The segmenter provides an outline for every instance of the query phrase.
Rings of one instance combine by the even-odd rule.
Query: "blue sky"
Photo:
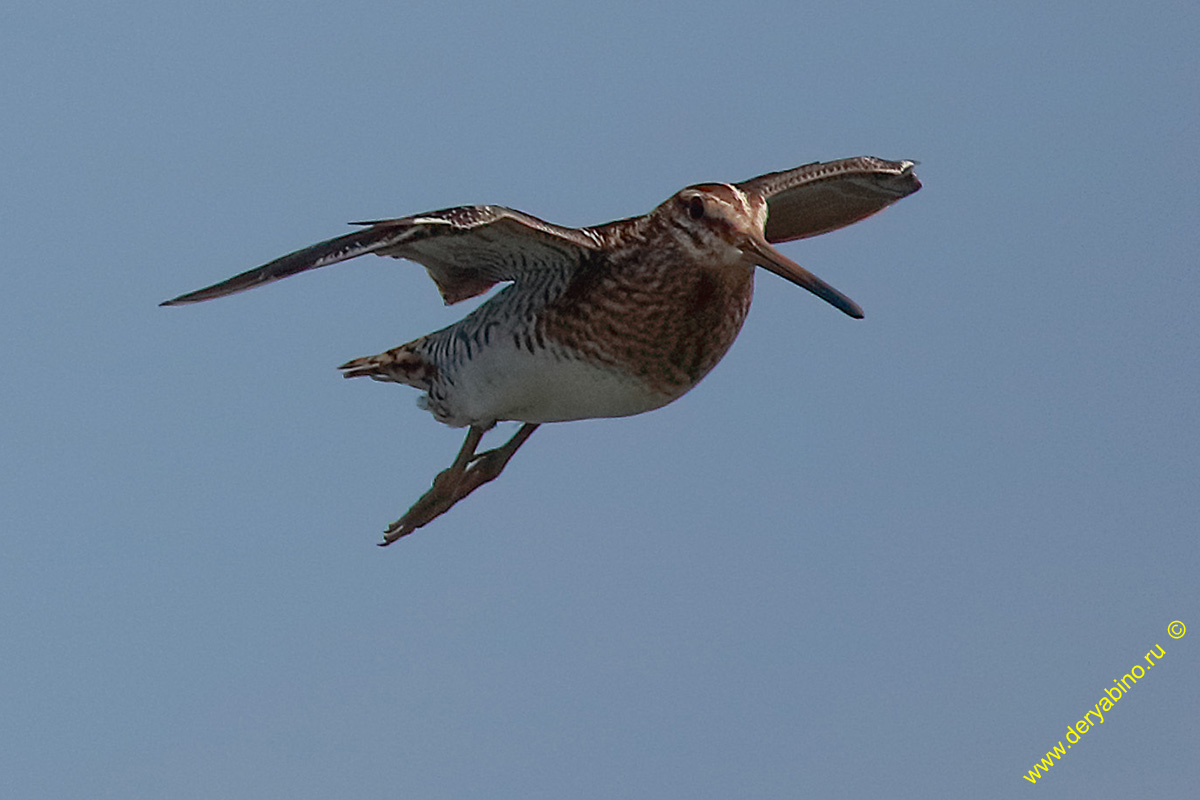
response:
[[[25,798],[630,797],[1184,797],[1199,784],[1200,509],[1196,147],[1200,14],[1193,3],[564,4],[214,3],[185,8],[159,4],[10,3],[0,15],[0,209],[7,238],[7,289],[0,297],[0,522],[7,541],[0,567],[0,795]],[[680,188],[859,154],[919,160],[924,190],[862,224],[782,249],[864,306],[858,322],[765,272],[740,341],[699,388],[665,409],[638,417],[543,426],[495,482],[392,549],[373,544],[451,459],[462,437],[415,407],[415,391],[337,377],[338,363],[400,344],[461,317],[470,305],[444,308],[418,265],[367,258],[202,306],[163,309],[157,303],[345,230],[344,222],[491,201],[574,226],[642,213]],[[1166,655],[1032,787],[1022,776],[1154,645]],[[1168,637],[1173,619],[1193,625],[1190,636]]]

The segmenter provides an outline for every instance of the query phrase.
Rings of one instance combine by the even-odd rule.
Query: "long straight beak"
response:
[[[780,253],[762,238],[750,237],[747,241],[744,249],[754,263],[807,290],[854,318],[863,318],[864,314],[859,306],[844,294]]]

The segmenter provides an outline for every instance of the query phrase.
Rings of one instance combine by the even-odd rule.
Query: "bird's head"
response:
[[[746,191],[731,184],[707,183],[688,187],[678,192],[657,209],[675,240],[698,263],[760,266],[815,294],[852,317],[859,318],[863,316],[861,309],[849,298],[776,250],[766,239],[765,230],[768,214],[768,202],[760,192]]]

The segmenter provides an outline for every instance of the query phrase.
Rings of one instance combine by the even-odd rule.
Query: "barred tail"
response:
[[[421,356],[413,352],[409,345],[404,345],[377,355],[357,358],[347,362],[339,367],[345,378],[361,377],[365,376],[380,381],[400,383],[428,391],[437,373],[436,367]]]

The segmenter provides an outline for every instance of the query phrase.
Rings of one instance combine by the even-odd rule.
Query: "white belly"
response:
[[[453,383],[441,382],[422,405],[430,410],[442,421],[456,427],[506,420],[534,423],[565,421],[592,418],[629,416],[658,408],[677,398],[653,391],[635,377],[577,359],[558,358],[542,349],[532,353],[510,345],[483,347],[469,360],[455,366],[447,376]]]

